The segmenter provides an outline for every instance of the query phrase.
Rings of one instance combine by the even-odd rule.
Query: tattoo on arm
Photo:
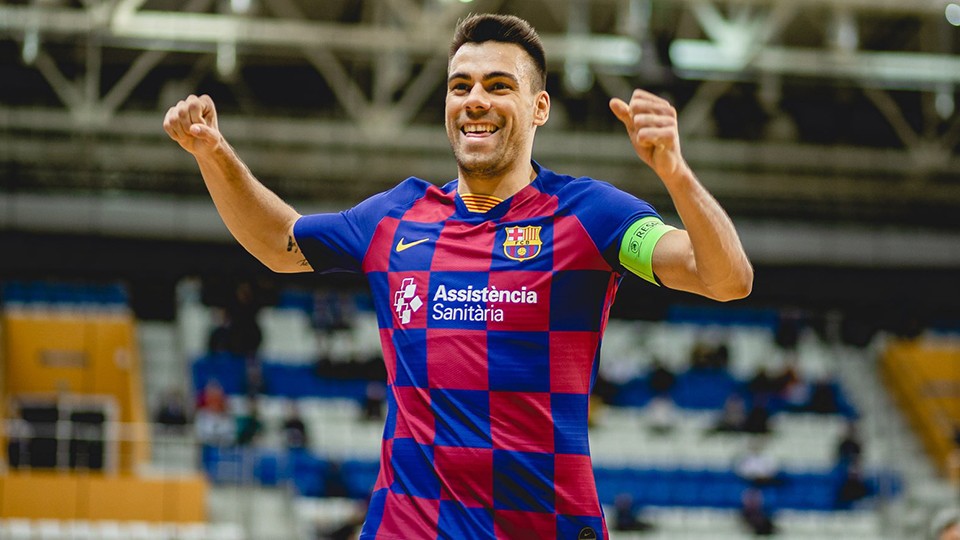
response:
[[[298,253],[299,251],[298,246],[294,239],[292,235],[288,235],[288,243],[286,248],[288,252]]]
[[[306,258],[302,259],[298,262],[298,265],[302,267],[306,267],[309,266],[309,263]]]

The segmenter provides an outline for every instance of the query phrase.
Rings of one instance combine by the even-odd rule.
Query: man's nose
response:
[[[471,88],[463,105],[469,110],[485,110],[489,108],[490,104],[489,99],[489,95],[483,87],[482,84],[477,83],[471,87]]]

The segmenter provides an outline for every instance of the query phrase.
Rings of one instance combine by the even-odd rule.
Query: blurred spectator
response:
[[[708,433],[740,432],[743,428],[746,417],[745,406],[743,398],[737,394],[731,394],[725,401],[724,405],[717,420]]]
[[[863,451],[863,445],[859,433],[856,422],[851,420],[846,423],[844,434],[837,445],[837,460],[839,464],[845,464],[859,461]]]
[[[712,346],[701,341],[696,344],[691,352],[690,365],[690,369],[695,370],[726,370],[729,364],[729,347],[725,344],[721,344],[717,346]]]
[[[705,342],[696,342],[691,350],[689,370],[702,370],[709,369],[710,365],[710,348]]]
[[[258,395],[264,391],[262,362],[257,355],[247,357],[245,362],[246,388],[246,395],[251,399],[255,399]]]
[[[172,431],[182,432],[189,422],[189,415],[183,394],[179,390],[173,389],[169,389],[162,394],[160,402],[155,415],[154,421],[165,429]]]
[[[652,397],[669,396],[676,380],[675,374],[666,367],[659,359],[655,359],[652,364],[649,376],[649,386]]]
[[[930,524],[929,536],[930,540],[960,540],[960,510],[953,508],[945,508],[936,513]]]
[[[336,359],[328,355],[324,354],[318,357],[313,369],[317,376],[323,378],[347,380],[366,380],[385,381],[387,376],[384,360],[381,354],[375,354],[363,359]],[[326,340],[328,350],[331,340]],[[352,342],[353,337],[345,338]]]
[[[804,323],[804,318],[801,311],[794,309],[785,308],[780,311],[777,325],[774,336],[776,344],[782,349],[792,351],[796,349]]]
[[[349,490],[340,463],[336,461],[330,461],[326,476],[325,487],[323,494],[324,497],[329,497],[344,498],[349,496]]]
[[[224,321],[221,321],[221,323],[216,325],[210,333],[207,345],[209,355],[217,355],[229,352],[230,346],[230,341],[229,330]]]
[[[833,414],[839,412],[836,391],[832,382],[828,376],[821,376],[811,387],[808,411],[821,414]]]
[[[727,344],[721,344],[716,347],[712,356],[712,367],[721,370],[726,370],[729,365],[729,348]]]
[[[197,397],[196,409],[217,412],[226,412],[226,395],[220,383],[215,379],[209,379]]]
[[[782,482],[780,467],[777,461],[767,452],[765,441],[759,438],[750,441],[747,452],[734,463],[734,471],[741,478],[754,486],[760,487],[778,484]]]
[[[343,293],[339,291],[317,291],[314,295],[313,324],[315,328],[328,332],[348,329],[352,327],[355,316],[354,301],[352,294]]]
[[[627,493],[621,493],[615,496],[614,514],[614,529],[617,531],[649,531],[655,528],[653,524],[642,519],[637,516],[637,512],[634,506],[633,499],[631,495]]]
[[[618,384],[608,378],[603,370],[599,370],[597,374],[591,395],[591,402],[595,398],[603,403],[611,404],[616,397],[619,388]]]
[[[229,298],[224,308],[226,323],[229,333],[229,348],[232,353],[245,357],[256,356],[262,341],[262,332],[257,317],[262,306],[254,287],[251,283],[244,281],[236,286],[233,296]]]
[[[233,444],[235,437],[234,421],[227,412],[226,397],[224,392],[218,381],[212,379],[207,382],[204,388],[198,396],[194,426],[198,441],[203,446],[225,446]]]
[[[742,506],[740,514],[742,521],[751,532],[757,536],[770,536],[776,534],[776,526],[772,514],[768,512],[764,506],[763,494],[759,489],[751,488],[744,491],[742,498]]]
[[[300,414],[296,401],[288,401],[286,405],[286,412],[282,427],[283,436],[287,450],[303,449],[308,447],[309,441],[306,426]]]
[[[366,386],[364,403],[363,408],[363,417],[365,420],[376,421],[381,420],[383,416],[383,409],[385,402],[387,389],[385,384],[381,381],[370,381]]]
[[[788,360],[783,370],[780,375],[776,377],[775,384],[779,397],[783,400],[786,409],[792,411],[799,411],[804,409],[810,401],[810,385],[802,378],[796,365],[796,359],[791,356]]]
[[[777,380],[768,373],[766,367],[760,365],[748,384],[748,388],[752,395],[755,401],[766,401],[779,391]]]
[[[836,494],[836,509],[849,509],[858,501],[871,495],[871,490],[867,483],[863,477],[861,466],[857,460],[848,464],[844,467],[845,471],[843,475]]]
[[[646,408],[645,414],[648,420],[648,426],[651,432],[655,434],[665,434],[672,431],[677,420],[676,409],[672,400],[668,396],[660,395],[650,400]]]
[[[236,443],[240,446],[246,446],[255,443],[263,430],[263,425],[259,415],[259,408],[257,399],[250,399],[248,410],[236,417]]]
[[[262,368],[258,354],[262,339],[262,332],[257,318],[260,310],[265,304],[265,285],[242,281],[227,292],[219,295],[214,300],[221,308],[221,322],[211,333],[208,343],[208,347],[211,354],[227,352],[244,360],[247,379],[247,394],[252,396],[262,392]]]
[[[765,434],[770,432],[769,421],[769,413],[766,404],[766,400],[754,397],[752,404],[745,417],[742,427],[742,431],[746,433],[757,434]]]

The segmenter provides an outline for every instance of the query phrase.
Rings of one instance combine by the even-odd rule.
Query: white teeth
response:
[[[498,129],[494,126],[490,125],[466,125],[462,128],[465,133],[493,133]]]

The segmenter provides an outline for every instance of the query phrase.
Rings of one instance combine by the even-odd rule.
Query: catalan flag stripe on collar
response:
[[[461,198],[468,211],[476,213],[484,213],[490,210],[503,201],[503,199],[491,195],[475,194],[460,194]]]

